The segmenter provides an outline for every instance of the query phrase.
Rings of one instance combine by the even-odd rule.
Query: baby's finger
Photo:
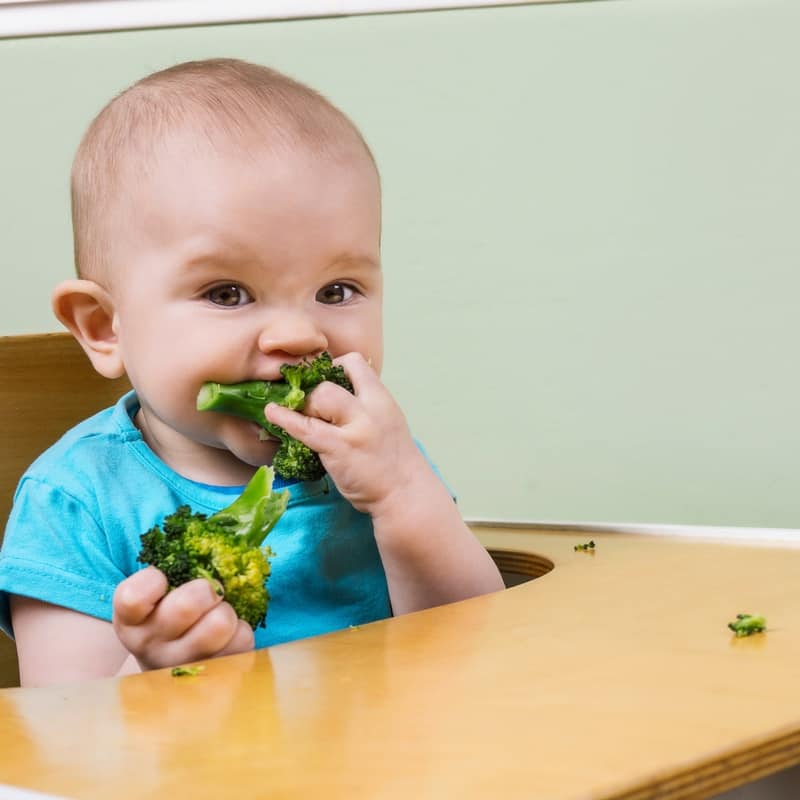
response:
[[[202,618],[222,602],[222,598],[208,580],[200,578],[181,585],[166,595],[154,611],[148,625],[157,634],[157,638],[162,641],[176,640],[183,636]]]
[[[135,573],[124,580],[117,587],[112,600],[115,624],[128,626],[141,624],[152,612],[167,592],[167,580],[163,573],[154,567],[150,566]]]
[[[254,632],[250,625],[243,620],[239,619],[234,635],[225,647],[216,654],[220,656],[246,652],[253,650],[255,645],[255,637]]]
[[[334,363],[343,367],[352,384],[356,395],[360,395],[365,391],[376,385],[381,385],[379,377],[368,361],[359,352],[352,352],[335,359]]]
[[[309,407],[310,397],[303,413],[284,408],[275,404],[268,404],[265,409],[265,415],[268,420],[284,429],[289,435],[305,444],[313,450],[323,452],[330,446],[336,429],[331,426],[332,419],[323,419],[312,415]],[[315,391],[319,391],[323,386],[319,386]],[[351,397],[345,390],[340,390]]]
[[[358,398],[343,388],[329,382],[324,382],[318,386],[306,397],[303,412],[305,416],[318,419],[330,424],[341,427],[354,420],[359,415],[360,402]]]
[[[170,663],[180,663],[198,660],[218,655],[227,650],[238,636],[241,637],[239,619],[230,604],[221,602],[206,613],[176,641],[170,643]],[[247,629],[246,623],[242,623]]]

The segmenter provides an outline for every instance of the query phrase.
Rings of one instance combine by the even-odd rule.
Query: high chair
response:
[[[5,528],[17,482],[30,463],[44,450],[75,424],[97,411],[114,403],[130,387],[127,379],[108,380],[97,374],[83,351],[71,335],[64,333],[0,336],[0,539]],[[15,686],[19,681],[15,649],[12,641],[0,633],[0,687]]]

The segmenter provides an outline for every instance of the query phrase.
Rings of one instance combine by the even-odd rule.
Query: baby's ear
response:
[[[110,294],[93,280],[73,279],[58,284],[52,293],[52,306],[54,314],[71,332],[87,354],[97,372],[107,378],[118,378],[125,372],[115,328],[115,310]]]

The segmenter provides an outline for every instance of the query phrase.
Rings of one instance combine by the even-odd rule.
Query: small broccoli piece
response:
[[[195,666],[176,666],[171,669],[171,674],[173,677],[192,676],[196,676],[205,670],[205,666],[201,665]]]
[[[193,512],[185,504],[165,518],[162,527],[154,527],[141,536],[140,562],[155,566],[165,574],[170,590],[198,577],[207,578],[233,607],[238,616],[253,627],[264,626],[269,598],[266,583],[270,573],[270,549],[261,544],[285,511],[288,501],[288,491],[272,492],[273,472],[269,467],[260,467],[238,498],[226,508],[210,516]]]
[[[336,383],[352,392],[353,388],[342,366],[333,364],[331,356],[328,352],[323,352],[320,356],[310,361],[304,361],[294,365],[285,363],[280,369],[281,374],[286,382],[295,392],[299,390],[305,394],[309,392],[319,384],[326,380]],[[301,408],[303,398],[299,396],[300,404],[296,408]]]
[[[319,480],[325,473],[325,469],[318,455],[306,445],[292,437],[287,437],[276,452],[273,461],[273,467],[277,474],[286,477],[293,477],[308,481]]]
[[[594,551],[596,546],[594,541],[590,540],[589,542],[575,545],[574,548],[575,551]]]
[[[736,620],[728,623],[728,627],[735,635],[738,638],[749,636],[756,633],[764,632],[766,629],[766,621],[764,617],[759,615],[743,614],[736,614]]]
[[[207,382],[202,386],[197,398],[197,409],[201,411],[215,411],[240,417],[257,423],[264,429],[263,436],[270,434],[281,441],[273,461],[274,472],[283,477],[307,481],[318,480],[326,473],[317,453],[289,435],[282,428],[267,421],[264,415],[264,407],[271,402],[299,411],[303,408],[306,395],[323,381],[331,381],[353,393],[353,388],[342,367],[334,364],[329,353],[325,352],[315,359],[294,364],[285,364],[279,369],[284,381],[250,381],[233,384]]]

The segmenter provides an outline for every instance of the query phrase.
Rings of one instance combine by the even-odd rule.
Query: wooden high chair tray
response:
[[[565,527],[474,527],[505,569],[547,574],[493,595],[248,654],[209,661],[197,677],[173,677],[166,671],[49,689],[8,689],[0,692],[0,782],[73,798],[219,797],[330,798],[513,798],[634,800],[704,798],[800,762],[800,549],[792,543],[756,546]],[[768,632],[737,640],[725,626],[740,612],[764,614]],[[594,540],[595,551],[576,552],[573,545]]]

